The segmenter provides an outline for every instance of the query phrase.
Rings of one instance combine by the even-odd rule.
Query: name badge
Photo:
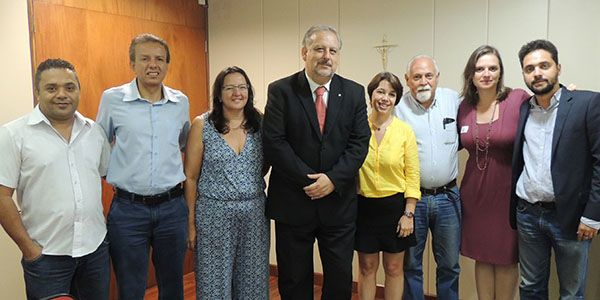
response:
[[[469,126],[462,126],[460,132],[461,134],[466,133],[468,132]]]

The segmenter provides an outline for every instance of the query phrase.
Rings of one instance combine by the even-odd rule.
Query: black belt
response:
[[[555,202],[547,202],[539,201],[532,203],[524,199],[520,199],[523,204],[531,206],[540,207],[549,210],[555,210],[556,208]]]
[[[439,194],[444,193],[448,190],[454,188],[456,185],[456,178],[451,181],[444,186],[433,188],[422,188],[420,189],[422,194],[425,195],[435,195]]]
[[[182,184],[179,184],[167,191],[159,194],[151,195],[141,195],[129,192],[125,190],[115,187],[115,193],[117,197],[126,199],[143,204],[148,205],[156,205],[170,200],[177,197],[182,196],[183,192]]]

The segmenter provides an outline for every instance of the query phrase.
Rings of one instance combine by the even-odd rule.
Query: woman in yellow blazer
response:
[[[385,275],[385,299],[400,299],[402,295],[403,251],[409,247],[416,245],[413,220],[416,203],[421,197],[420,186],[418,153],[415,135],[410,125],[396,118],[393,112],[401,97],[403,88],[397,76],[388,72],[378,73],[367,86],[372,111],[369,117],[371,136],[368,154],[359,172],[358,213],[355,249],[358,253],[360,271],[359,284],[360,299],[374,299],[376,288],[376,273],[379,266],[381,251]]]

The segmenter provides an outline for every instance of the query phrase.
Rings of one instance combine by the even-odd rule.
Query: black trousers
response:
[[[275,222],[276,234],[276,249],[278,268],[278,281],[279,291],[282,300],[300,300],[313,299],[314,291],[313,246],[316,238],[323,269],[323,286],[321,299],[327,300],[336,299],[350,300],[352,293],[352,263],[355,231],[356,227],[355,222],[340,225],[330,226],[319,224],[312,224],[298,226]]]

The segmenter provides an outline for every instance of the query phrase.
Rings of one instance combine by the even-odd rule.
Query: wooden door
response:
[[[155,34],[166,40],[170,47],[171,61],[165,84],[183,92],[190,98],[190,118],[202,113],[208,109],[207,55],[205,51],[206,39],[206,8],[199,5],[196,0],[29,0],[33,69],[46,58],[62,58],[69,61],[75,65],[81,84],[81,98],[78,109],[81,113],[90,118],[95,119],[101,95],[105,89],[131,81],[135,77],[129,66],[128,48],[132,38],[138,34],[147,32]],[[104,183],[103,198],[105,214],[109,208],[112,197],[112,187]],[[189,252],[185,260],[186,272],[193,272],[193,258]],[[148,286],[155,285],[154,271],[152,265],[149,271]],[[116,299],[114,280],[111,280],[111,299]]]

